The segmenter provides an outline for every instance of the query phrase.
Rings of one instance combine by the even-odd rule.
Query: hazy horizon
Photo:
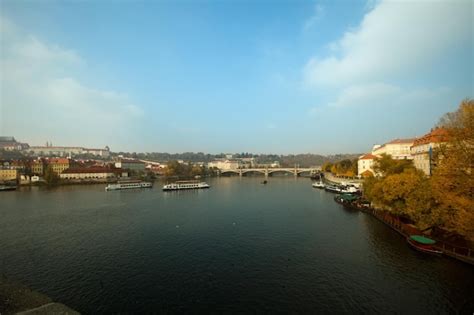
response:
[[[454,111],[465,97],[473,97],[472,1],[428,2],[369,1],[246,2],[32,2],[2,1],[0,17],[1,64],[0,91],[0,134],[34,145],[43,145],[48,141],[60,146],[110,147],[113,152],[203,152],[211,154],[245,152],[257,154],[350,154],[369,152],[373,144],[381,144],[396,138],[413,138],[427,133],[444,113]]]

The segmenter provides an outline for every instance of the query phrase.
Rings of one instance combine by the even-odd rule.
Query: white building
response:
[[[378,157],[372,154],[366,154],[358,158],[358,175],[361,176],[371,176],[375,175],[375,173],[373,169],[374,160]]]
[[[379,156],[383,154],[389,155],[394,159],[413,159],[410,149],[416,139],[417,138],[412,138],[408,139],[396,139],[382,145],[374,145],[372,151],[372,155]]]
[[[432,172],[433,162],[432,154],[434,149],[438,147],[442,144],[446,142],[447,138],[447,130],[440,128],[438,128],[433,130],[429,133],[417,139],[414,143],[411,148],[411,153],[414,158],[413,163],[416,168],[423,171],[426,175],[430,176]]]
[[[97,156],[105,157],[106,158],[110,156],[110,150],[107,146],[103,149],[95,149],[79,147],[52,146],[48,145],[49,146],[32,146],[27,149],[27,151],[37,156],[56,156],[63,157],[79,155],[86,154],[91,154]]]
[[[242,168],[242,163],[240,160],[232,159],[227,159],[223,160],[219,160],[213,161],[208,163],[208,167],[210,168],[214,167],[219,169],[222,170],[235,169]]]
[[[115,177],[114,172],[110,169],[102,167],[89,167],[85,168],[70,168],[64,171],[60,174],[60,178],[70,180],[102,180],[111,179]]]

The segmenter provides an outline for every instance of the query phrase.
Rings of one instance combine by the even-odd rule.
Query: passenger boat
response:
[[[106,191],[117,190],[131,189],[146,188],[151,188],[153,183],[141,181],[123,181],[125,182],[121,182],[110,184],[108,184],[105,189]]]
[[[359,189],[355,188],[357,187],[351,186],[344,186],[340,188],[342,193],[346,193],[351,194],[360,192],[359,191]]]
[[[177,181],[177,182],[169,184],[164,185],[163,187],[163,191],[183,190],[194,189],[203,189],[210,188],[210,187],[206,182],[192,181]]]
[[[340,187],[333,185],[325,185],[324,189],[327,191],[331,192],[340,193],[342,192],[342,189]]]
[[[321,181],[317,182],[316,182],[312,184],[312,187],[317,188],[319,188],[324,189],[325,187],[324,183]]]
[[[436,241],[424,236],[420,235],[411,235],[407,237],[407,241],[410,246],[419,251],[424,253],[433,254],[439,255],[443,253],[442,251],[435,248]]]
[[[0,185],[0,191],[4,191],[15,190],[17,189],[17,186],[9,185]]]

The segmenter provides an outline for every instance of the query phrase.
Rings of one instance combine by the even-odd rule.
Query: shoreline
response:
[[[0,277],[0,314],[6,314],[4,315],[15,314],[67,314],[76,315],[80,313],[61,303],[56,302],[46,295],[40,292],[38,292],[16,281],[9,279],[4,276]]]

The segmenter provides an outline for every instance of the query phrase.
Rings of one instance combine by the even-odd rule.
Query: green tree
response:
[[[390,155],[382,154],[379,158],[375,159],[373,168],[376,174],[381,174],[379,175],[386,176],[395,174],[399,174],[403,172],[407,169],[414,169],[414,166],[411,160],[404,160],[406,159],[399,160],[393,159]]]

